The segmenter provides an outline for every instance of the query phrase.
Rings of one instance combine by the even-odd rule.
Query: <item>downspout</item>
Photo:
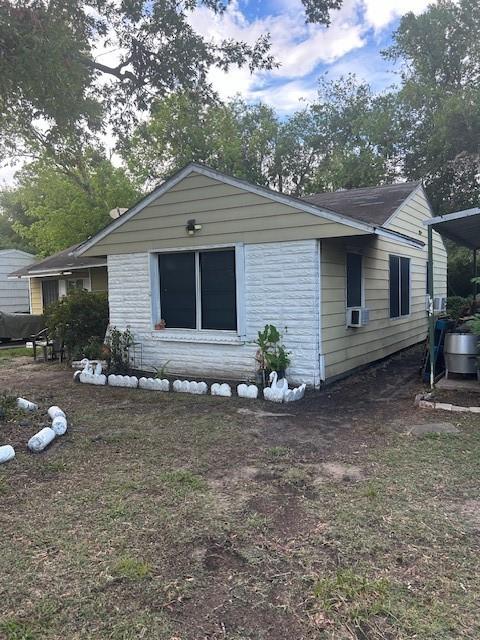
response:
[[[429,285],[429,340],[430,362],[430,386],[433,390],[435,382],[435,326],[434,303],[434,280],[433,257],[433,231],[431,223],[428,227],[428,263]]]

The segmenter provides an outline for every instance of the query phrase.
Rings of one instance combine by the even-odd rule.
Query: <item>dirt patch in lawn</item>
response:
[[[480,637],[477,608],[480,589],[475,571],[479,550],[477,519],[480,448],[480,417],[460,415],[454,419],[462,432],[454,437],[444,434],[413,439],[404,436],[407,426],[432,421],[432,413],[414,408],[413,397],[422,389],[417,374],[422,350],[412,350],[317,393],[310,392],[294,407],[254,401],[74,385],[70,369],[20,358],[0,361],[0,389],[38,402],[40,412],[0,423],[0,442],[15,444],[17,459],[0,467],[2,522],[0,534],[0,638],[7,640],[138,640],[269,640],[367,638],[442,640]],[[28,438],[48,421],[45,412],[51,403],[66,409],[70,430],[41,455],[32,455],[25,449]]]

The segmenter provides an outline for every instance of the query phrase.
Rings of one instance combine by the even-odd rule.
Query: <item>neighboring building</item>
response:
[[[35,257],[31,254],[17,249],[5,249],[0,251],[0,311],[7,313],[29,313],[29,287],[27,281],[20,281],[10,280],[8,276],[13,271],[30,265],[35,261]]]
[[[190,164],[73,252],[78,260],[103,260],[107,256],[111,324],[121,329],[130,328],[141,347],[144,367],[158,367],[168,361],[169,372],[176,375],[234,379],[253,378],[255,371],[255,336],[266,323],[273,323],[281,330],[292,361],[287,373],[292,382],[304,381],[314,387],[425,339],[427,331],[426,293],[427,287],[427,233],[422,221],[432,216],[428,201],[421,184],[407,183],[295,198],[236,179],[200,165]],[[435,282],[436,295],[446,295],[447,256],[440,236],[435,234],[436,261]],[[167,328],[155,330],[163,318]]]
[[[29,283],[30,297],[30,313],[37,315],[42,314],[46,306],[64,296],[70,289],[79,288],[91,291],[107,291],[107,269],[105,256],[92,258],[74,257],[71,253],[80,245],[74,245],[39,262],[9,274],[10,282],[16,279],[21,282]]]

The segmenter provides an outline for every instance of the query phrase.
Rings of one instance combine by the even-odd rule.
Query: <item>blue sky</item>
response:
[[[279,69],[268,73],[257,73],[251,76],[247,70],[232,70],[227,74],[214,70],[209,78],[224,99],[237,93],[250,101],[264,100],[286,115],[298,107],[302,98],[308,102],[314,97],[319,77],[326,72],[331,79],[353,72],[371,84],[375,90],[380,91],[392,85],[397,79],[392,63],[384,60],[380,52],[391,43],[392,34],[398,25],[402,15],[411,10],[418,14],[426,9],[430,0],[344,0],[342,9],[332,13],[332,22],[329,28],[305,24],[301,0],[233,0],[224,17],[215,17],[206,9],[197,10],[192,17],[192,26],[205,36],[216,39],[232,37],[253,43],[260,34],[267,32],[271,34],[272,50],[281,65]]]

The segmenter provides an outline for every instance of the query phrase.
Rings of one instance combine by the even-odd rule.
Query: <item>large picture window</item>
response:
[[[235,331],[237,327],[235,253],[234,249],[227,250],[169,253],[159,254],[160,304],[162,317],[165,321],[167,328],[176,328],[226,330]]]
[[[395,318],[410,315],[410,259],[408,258],[390,255],[389,260],[390,282],[390,317]]]
[[[362,255],[351,253],[347,253],[347,308],[356,307],[362,307],[362,283],[363,279],[362,268]]]

